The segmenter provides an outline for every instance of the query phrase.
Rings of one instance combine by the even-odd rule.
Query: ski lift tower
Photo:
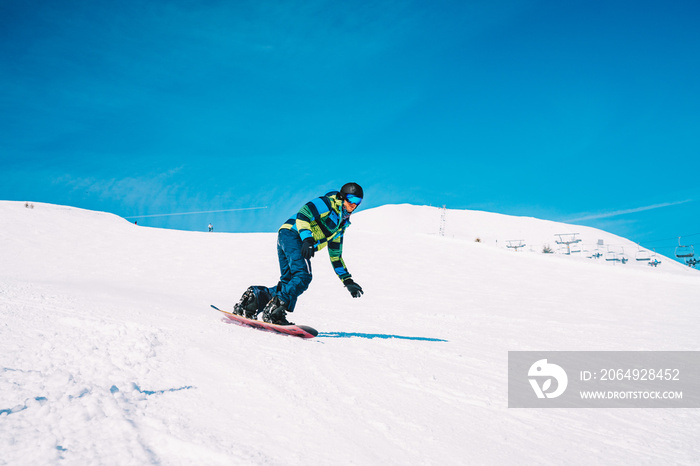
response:
[[[559,237],[559,240],[556,240],[556,244],[565,245],[567,249],[566,255],[570,255],[572,251],[571,245],[579,243],[583,240],[577,237],[580,233],[567,233],[563,234],[554,234]],[[580,248],[576,249],[578,250],[574,250],[574,252],[580,252]]]
[[[446,207],[444,204],[441,210],[441,217],[440,222],[439,233],[440,237],[445,235],[446,217]]]

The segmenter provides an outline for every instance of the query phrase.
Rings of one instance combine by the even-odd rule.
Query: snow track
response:
[[[248,285],[274,283],[277,273],[273,234],[236,235],[182,232],[140,228],[107,214],[35,203],[31,212],[19,203],[1,202],[0,239],[0,435],[0,464],[115,464],[339,464],[697,464],[700,460],[696,434],[700,413],[691,409],[535,410],[507,409],[507,357],[511,350],[697,350],[699,273],[683,268],[615,267],[578,259],[512,252],[464,238],[441,238],[421,230],[437,210],[404,206],[388,208],[383,217],[418,218],[413,233],[395,236],[371,210],[350,229],[345,244],[347,266],[367,293],[360,299],[352,299],[338,281],[323,253],[314,259],[314,281],[291,320],[316,327],[321,333],[312,340],[285,337],[228,324],[209,304],[229,309]],[[478,216],[488,234],[507,227],[508,218]],[[519,219],[534,236],[563,228]]]

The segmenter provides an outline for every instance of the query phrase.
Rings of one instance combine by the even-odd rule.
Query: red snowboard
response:
[[[318,331],[311,327],[303,325],[285,325],[287,326],[272,324],[257,320],[248,319],[242,316],[226,311],[220,309],[213,305],[211,307],[224,314],[224,316],[234,323],[243,326],[250,327],[275,333],[305,338],[312,338],[318,335]]]

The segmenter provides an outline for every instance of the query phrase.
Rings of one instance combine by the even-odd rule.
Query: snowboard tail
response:
[[[233,323],[243,326],[271,332],[281,334],[303,338],[312,338],[318,335],[318,331],[311,327],[304,325],[279,325],[257,320],[249,319],[237,314],[228,311],[222,310],[211,304],[211,307],[220,312]]]

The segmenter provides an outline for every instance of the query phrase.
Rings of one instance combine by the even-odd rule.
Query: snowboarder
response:
[[[356,183],[347,183],[338,191],[332,191],[305,204],[298,213],[282,225],[278,232],[277,249],[281,275],[278,283],[275,287],[251,286],[245,291],[238,303],[234,305],[234,313],[253,319],[261,312],[263,321],[281,325],[292,325],[286,318],[286,313],[294,311],[297,299],[308,287],[312,280],[311,259],[317,251],[327,246],[332,266],[338,276],[353,298],[360,298],[364,291],[352,278],[345,265],[342,255],[343,236],[350,223],[349,218],[362,201],[363,189]]]

